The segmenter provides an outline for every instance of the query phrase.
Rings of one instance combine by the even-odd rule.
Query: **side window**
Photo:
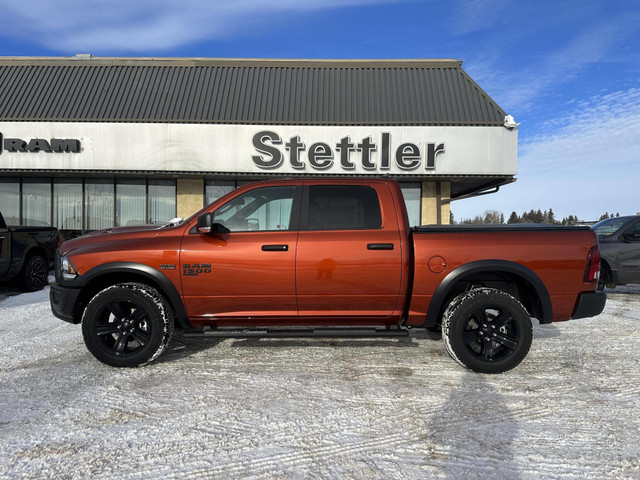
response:
[[[377,194],[373,187],[354,185],[346,186],[338,185],[311,185],[309,189],[309,230],[379,229],[382,225],[380,206]]]
[[[216,210],[213,214],[213,222],[222,224],[233,232],[254,231],[270,231],[289,230],[295,187],[290,185],[283,187],[267,187],[255,189],[245,193],[231,200]]]
[[[628,241],[640,241],[640,222],[637,222],[636,224],[627,229],[624,233],[624,235]]]

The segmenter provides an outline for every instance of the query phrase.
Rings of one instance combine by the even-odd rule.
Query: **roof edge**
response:
[[[461,68],[462,61],[455,59],[322,59],[268,58],[218,58],[196,57],[95,57],[88,54],[71,57],[56,57],[0,56],[0,65],[45,66],[53,65],[62,66],[192,66],[234,66],[257,67],[271,66],[276,67],[306,67],[331,68]]]

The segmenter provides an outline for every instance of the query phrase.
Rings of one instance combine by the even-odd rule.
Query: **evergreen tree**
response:
[[[521,219],[514,210],[512,212],[507,223],[510,224],[521,223]]]
[[[547,222],[551,224],[556,224],[557,222],[555,218],[555,215],[552,209],[550,207],[548,213],[547,218]]]

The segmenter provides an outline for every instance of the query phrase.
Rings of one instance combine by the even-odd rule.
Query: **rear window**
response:
[[[380,206],[377,193],[373,187],[353,185],[349,186],[335,185],[311,185],[309,191],[309,230],[379,229],[382,225]]]

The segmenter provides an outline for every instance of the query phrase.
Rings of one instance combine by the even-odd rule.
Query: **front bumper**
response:
[[[580,294],[574,313],[571,318],[576,319],[591,317],[599,315],[604,309],[606,302],[606,293],[599,291],[593,292],[584,292]]]
[[[81,322],[81,317],[78,306],[77,300],[82,290],[78,288],[73,288],[63,287],[57,284],[53,284],[50,289],[50,302],[52,313],[60,319],[70,323],[77,324]]]

